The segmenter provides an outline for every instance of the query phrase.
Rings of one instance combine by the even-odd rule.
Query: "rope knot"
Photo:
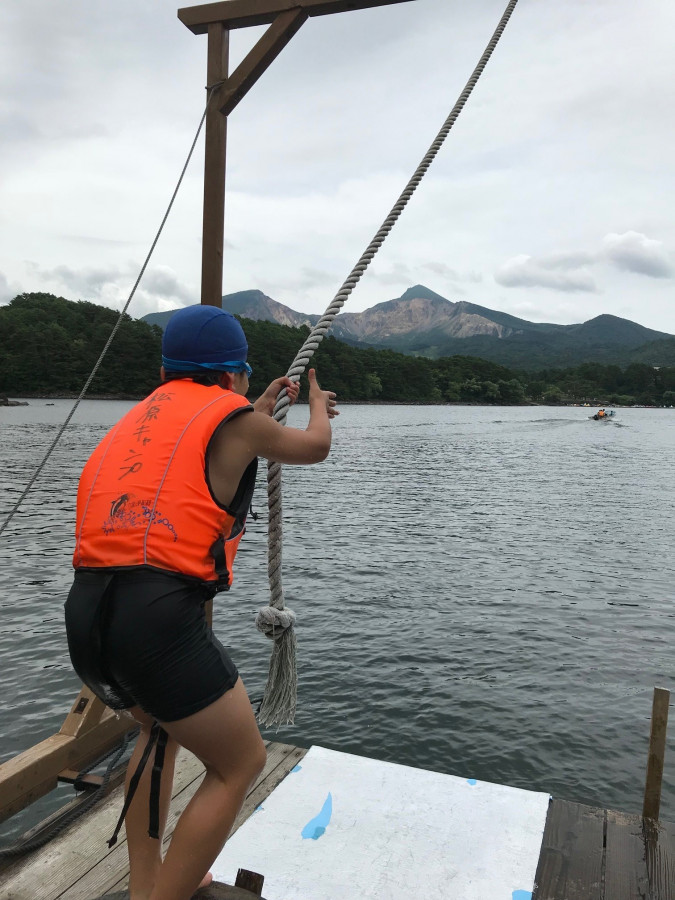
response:
[[[294,626],[296,619],[295,613],[290,609],[283,609],[281,610],[271,606],[260,608],[256,617],[256,627],[268,637],[272,639],[277,639],[290,628]]]

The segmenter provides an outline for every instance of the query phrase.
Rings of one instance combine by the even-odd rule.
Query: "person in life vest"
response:
[[[253,405],[246,400],[250,372],[245,334],[235,317],[213,306],[191,306],[174,313],[163,335],[161,385],[133,408],[107,433],[84,467],[78,488],[73,583],[64,609],[71,662],[82,681],[111,708],[129,710],[142,729],[129,766],[125,806],[111,845],[125,816],[130,867],[130,900],[188,900],[197,888],[210,882],[209,868],[223,846],[249,788],[264,766],[266,753],[247,694],[233,662],[206,622],[204,603],[232,585],[235,556],[250,505],[259,455],[286,465],[323,462],[331,447],[331,419],[338,414],[334,393],[320,389],[313,369],[309,373],[309,422],[305,430],[281,426],[271,417],[277,396],[284,387],[293,403],[300,388],[287,377],[277,378]],[[185,747],[205,763],[205,779],[180,817],[165,859],[161,859],[162,837],[168,814],[177,746]]]

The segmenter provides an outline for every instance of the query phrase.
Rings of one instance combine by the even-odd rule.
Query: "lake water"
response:
[[[295,726],[265,736],[305,746],[313,744],[458,775],[550,792],[561,798],[633,812],[641,810],[653,686],[673,687],[675,631],[675,410],[622,409],[611,423],[588,421],[589,410],[578,408],[346,406],[335,423],[333,451],[320,466],[284,469],[284,576],[287,604],[298,613],[299,709]],[[106,430],[131,404],[111,401],[85,401],[31,494],[0,541],[0,663],[0,762],[58,730],[80,687],[68,661],[61,608],[70,582],[75,489],[81,465]],[[252,696],[261,695],[270,647],[252,625],[256,609],[267,602],[264,468],[255,506],[261,514],[242,541],[233,591],[217,599],[214,628],[233,656]],[[18,497],[71,406],[71,401],[32,400],[28,407],[0,408],[0,521]],[[22,830],[73,792],[64,786],[36,808],[0,828],[0,837]],[[675,763],[672,721],[661,817],[675,821]],[[307,407],[293,409],[289,424],[305,425]]]

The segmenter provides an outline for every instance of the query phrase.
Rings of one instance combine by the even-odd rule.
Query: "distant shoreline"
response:
[[[540,406],[547,405],[529,401],[517,404],[495,404],[456,402],[407,401],[381,400],[342,400],[338,399],[338,406],[357,405],[376,405],[389,406],[393,405],[410,406],[483,406],[491,405],[500,406]],[[88,395],[83,399],[96,401],[100,400],[136,402],[143,400],[145,396],[135,396],[120,394],[106,394],[102,395]],[[80,394],[64,394],[54,395],[25,393],[21,396],[20,400],[75,400]],[[308,405],[307,400],[298,400],[297,405]],[[10,399],[10,405],[16,405],[16,400]],[[253,403],[258,398],[247,398]]]
[[[604,402],[600,402],[586,406],[580,403],[570,403],[548,404],[542,402],[528,401],[516,404],[491,404],[478,402],[474,403],[455,401],[442,402],[375,400],[338,400],[338,406],[397,406],[434,406],[481,407],[507,408],[522,407],[574,408],[591,410],[603,407],[615,409],[629,409],[633,408],[652,409],[672,409],[673,407],[635,405],[626,406]],[[27,393],[18,398],[9,398],[8,406],[14,407],[27,405],[19,401],[38,400],[76,400],[80,394],[60,394],[56,395]],[[97,401],[101,400],[110,401],[140,402],[145,396],[122,394],[102,394],[93,396],[87,395],[84,399]],[[307,406],[307,401],[300,400],[297,405]],[[258,398],[250,398],[252,403]]]

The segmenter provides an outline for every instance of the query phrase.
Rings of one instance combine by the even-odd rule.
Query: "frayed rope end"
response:
[[[289,627],[276,637],[270,660],[268,679],[257,718],[259,723],[266,727],[278,727],[294,724],[297,700],[296,635],[293,627]]]

